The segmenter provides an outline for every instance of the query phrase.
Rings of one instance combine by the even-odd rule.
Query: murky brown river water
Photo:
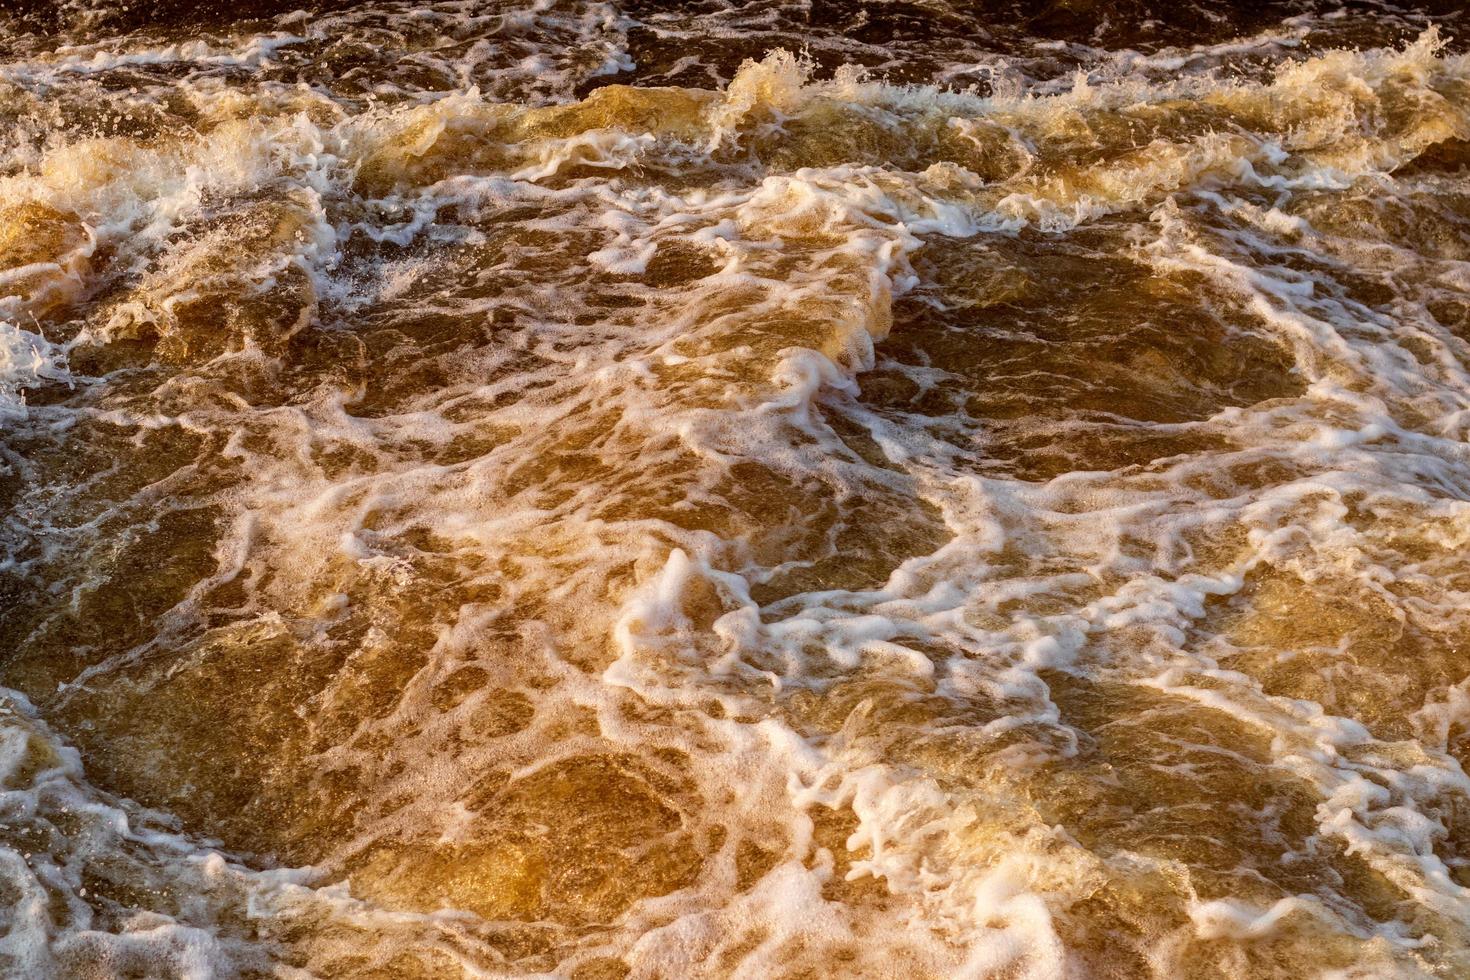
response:
[[[1049,2],[956,6],[941,0],[403,2],[105,5],[0,2],[0,974],[8,977],[1135,978],[1470,977],[1470,59],[1461,4]]]

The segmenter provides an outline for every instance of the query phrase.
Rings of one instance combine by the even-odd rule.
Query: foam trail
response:
[[[1004,15],[876,6],[396,3],[290,11],[252,0],[247,21],[70,5],[0,17],[0,810],[0,970],[30,975],[523,977],[1451,977],[1470,970],[1469,698],[1470,388],[1470,59],[1437,9],[1367,6],[1351,19],[1310,1],[1242,10],[1203,0],[1197,29],[1135,1]]]

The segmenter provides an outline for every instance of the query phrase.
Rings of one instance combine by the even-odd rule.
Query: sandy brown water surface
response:
[[[1141,978],[1470,977],[1470,59],[1461,4],[870,0],[582,0],[108,5],[0,2],[0,975],[31,978]]]

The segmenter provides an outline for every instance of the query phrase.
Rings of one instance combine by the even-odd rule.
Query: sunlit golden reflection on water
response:
[[[1076,3],[1028,19],[944,9],[621,8],[579,1],[527,8],[456,2],[248,12],[226,24],[72,8],[0,17],[0,648],[0,972],[18,976],[128,977],[1457,977],[1470,968],[1470,232],[1470,62],[1430,14],[1261,6],[1194,36],[1137,14],[1126,31]]]

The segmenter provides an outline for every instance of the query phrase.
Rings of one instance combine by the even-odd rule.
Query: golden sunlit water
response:
[[[931,978],[1232,980],[1470,977],[1470,55],[1470,14],[1457,3],[993,3],[904,0],[441,0],[205,5],[0,2],[0,976],[23,978]]]

